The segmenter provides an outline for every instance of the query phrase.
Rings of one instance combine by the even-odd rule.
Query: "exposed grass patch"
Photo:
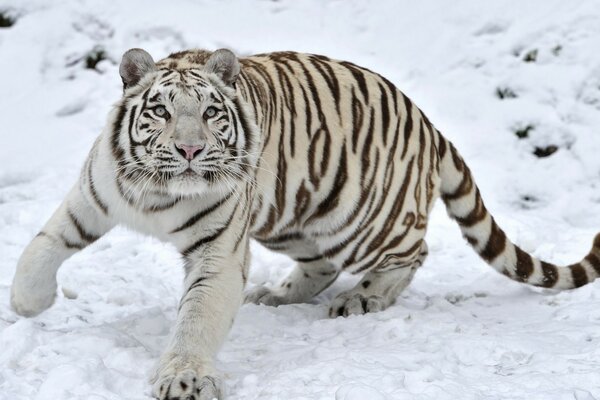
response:
[[[540,147],[536,147],[533,154],[540,158],[548,157],[549,156],[553,154],[558,150],[558,146],[554,145],[548,145],[550,146]]]
[[[529,137],[530,132],[535,129],[535,126],[531,124],[527,124],[526,126],[519,128],[518,128],[514,130],[514,134],[520,139],[524,139]]]
[[[508,87],[499,87],[497,88],[496,89],[496,94],[499,99],[507,99],[516,98],[518,97],[515,91]]]
[[[524,55],[523,60],[523,61],[528,62],[535,62],[537,61],[538,51],[537,49],[534,49],[529,51]]]
[[[102,61],[107,59],[107,55],[104,49],[100,47],[96,47],[85,55],[85,67],[88,69],[96,69],[97,64]]]
[[[521,198],[522,201],[527,202],[536,202],[539,200],[535,197],[530,195],[522,195]]]
[[[521,208],[526,209],[531,209],[535,208],[540,205],[540,201],[536,196],[526,194],[524,195],[519,196],[519,200],[518,203]]]
[[[5,12],[0,11],[0,28],[7,28],[13,26],[16,21],[16,19],[12,17]]]
[[[562,51],[563,47],[559,44],[555,46],[551,49],[552,54],[555,56],[559,56]]]

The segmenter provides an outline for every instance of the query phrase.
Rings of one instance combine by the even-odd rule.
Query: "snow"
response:
[[[10,285],[19,254],[67,193],[121,88],[116,62],[127,48],[144,47],[158,59],[180,49],[230,47],[241,55],[282,49],[315,52],[355,62],[384,74],[410,96],[454,143],[470,165],[487,204],[513,241],[542,259],[561,264],[577,261],[587,252],[600,221],[600,6],[596,0],[458,1],[360,1],[356,0],[252,1],[146,1],[111,2],[91,0],[53,2],[0,0],[0,10],[16,18],[15,26],[0,29],[0,267],[0,399],[150,399],[148,377],[174,322],[182,278],[181,260],[171,246],[120,228],[66,262],[59,274],[59,295],[53,308],[30,320],[16,315],[8,305]],[[365,316],[331,319],[326,317],[329,300],[356,281],[356,277],[344,276],[311,303],[278,307],[244,305],[218,358],[230,399],[442,400],[457,399],[600,400],[600,281],[573,291],[559,293],[522,286],[497,274],[474,255],[440,204],[433,210],[428,235],[430,255],[413,282],[389,310]],[[276,283],[291,269],[291,261],[254,245],[250,284]],[[109,57],[93,70],[85,69],[84,56],[98,45]],[[559,146],[557,152],[543,159],[532,155],[536,147]],[[533,125],[528,138],[517,139],[514,130]],[[512,90],[518,97],[498,99],[498,88]]]

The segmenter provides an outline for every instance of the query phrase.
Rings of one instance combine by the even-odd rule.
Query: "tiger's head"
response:
[[[111,141],[113,153],[118,161],[118,173],[132,181],[146,181],[175,196],[193,195],[213,190],[231,189],[239,183],[250,180],[257,158],[259,136],[252,112],[236,94],[235,84],[240,72],[240,63],[231,51],[223,49],[214,52],[204,65],[196,65],[192,68],[182,69],[159,68],[149,54],[141,49],[131,49],[124,54],[119,68],[124,87],[123,97],[117,108]]]

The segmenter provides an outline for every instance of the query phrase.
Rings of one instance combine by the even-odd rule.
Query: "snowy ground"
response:
[[[458,1],[207,1],[154,2],[138,0],[115,3],[98,0],[62,1],[28,1],[0,0],[0,10],[16,19],[15,26],[0,29],[0,385],[0,400],[92,399],[149,399],[148,373],[160,353],[175,317],[182,276],[180,258],[170,246],[119,228],[66,263],[58,275],[61,291],[54,307],[34,319],[19,318],[8,306],[8,294],[18,255],[74,183],[87,152],[121,90],[116,63],[129,47],[146,47],[157,59],[187,47],[229,47],[242,54],[279,50],[309,51],[349,60],[383,73],[407,93],[457,146],[471,166],[487,204],[513,240],[537,256],[560,264],[578,260],[587,252],[600,223],[600,2],[592,0]],[[344,277],[312,303],[274,308],[244,305],[218,359],[231,399],[442,400],[467,399],[600,400],[600,281],[571,292],[557,293],[525,287],[494,273],[466,245],[440,205],[434,210],[428,235],[430,258],[395,305],[383,313],[331,320],[326,317],[328,302],[336,293],[351,286],[355,277]],[[287,259],[255,246],[250,283],[277,282],[292,266]],[[85,56],[96,47],[104,49],[108,58],[93,70],[85,68]],[[541,159],[532,153],[552,151],[551,145],[559,150]],[[517,129],[528,136],[519,140]]]

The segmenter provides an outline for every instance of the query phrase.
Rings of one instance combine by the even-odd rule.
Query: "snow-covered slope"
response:
[[[116,63],[129,47],[144,47],[157,59],[187,47],[228,47],[243,55],[280,49],[313,52],[353,61],[384,74],[408,94],[455,144],[471,166],[488,206],[513,240],[533,254],[559,264],[578,260],[586,253],[600,223],[600,3],[595,0],[432,1],[284,0],[276,1],[148,1],[28,1],[0,0],[0,12],[17,20],[13,26],[0,29],[0,399],[149,399],[148,373],[163,348],[175,316],[182,275],[180,259],[172,247],[119,228],[67,262],[59,274],[61,292],[54,307],[34,319],[19,318],[7,305],[10,284],[18,256],[78,177],[78,171],[113,102],[120,96],[121,86]],[[383,313],[331,320],[326,317],[328,303],[336,293],[351,286],[356,277],[343,277],[311,304],[274,307],[244,305],[218,359],[232,399],[403,399],[420,400],[489,399],[600,400],[600,281],[571,292],[558,293],[521,286],[492,271],[469,249],[441,206],[432,215],[428,236],[431,256],[395,305]],[[292,266],[287,259],[255,246],[250,283],[278,282]],[[107,58],[86,70],[86,58],[95,49]]]

